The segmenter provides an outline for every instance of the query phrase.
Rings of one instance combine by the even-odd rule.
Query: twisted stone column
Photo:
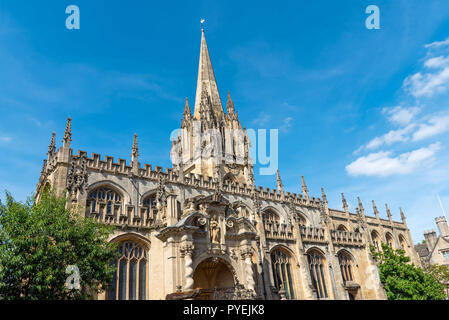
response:
[[[185,263],[185,284],[184,289],[185,291],[192,290],[193,290],[194,281],[193,278],[193,273],[194,271],[192,265],[193,263],[192,258],[194,246],[192,245],[184,245],[186,246],[182,247],[181,251],[184,257]]]

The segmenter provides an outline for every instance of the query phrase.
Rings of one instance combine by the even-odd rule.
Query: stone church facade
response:
[[[90,157],[85,151],[72,152],[71,143],[71,118],[68,119],[61,147],[56,148],[54,132],[36,190],[37,197],[45,188],[52,187],[60,193],[68,192],[72,203],[82,207],[86,216],[117,227],[109,239],[120,243],[121,256],[115,263],[117,271],[108,290],[99,295],[98,299],[367,299],[386,299],[369,246],[379,247],[381,242],[389,243],[393,248],[403,248],[415,263],[419,264],[403,212],[400,210],[402,221],[393,221],[390,209],[386,206],[387,219],[381,218],[373,200],[374,217],[367,215],[360,199],[355,213],[350,211],[342,193],[342,209],[329,209],[324,189],[319,198],[310,196],[305,180],[301,177],[301,194],[284,192],[281,176],[277,170],[277,189],[255,187],[248,132],[242,126],[229,93],[224,113],[204,34],[202,30],[197,90],[193,115],[186,99],[180,133],[173,139],[171,155],[173,167],[167,169],[139,163],[138,141],[135,134],[131,152],[131,162],[93,153]]]

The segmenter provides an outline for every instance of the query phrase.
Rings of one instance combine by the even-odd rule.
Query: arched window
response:
[[[324,267],[325,265],[324,261],[324,257],[321,253],[316,250],[312,250],[307,254],[308,258],[308,261],[310,273],[312,280],[312,284],[317,293],[319,299],[323,298],[327,298],[328,296],[325,279]]]
[[[402,250],[404,250],[407,255],[408,252],[408,245],[405,239],[402,235],[399,235],[399,242]]]
[[[262,216],[265,229],[267,236],[274,235],[278,235],[279,233],[280,220],[278,215],[274,212],[271,210],[267,210],[263,212]]]
[[[342,251],[338,254],[338,258],[344,285],[347,281],[354,281],[353,268],[353,261],[351,256],[347,253],[343,251]]]
[[[157,211],[156,208],[156,193],[150,195],[145,198],[144,199],[142,203],[145,211],[145,216],[147,220],[155,220],[156,218]]]
[[[338,226],[337,230],[339,231],[343,231],[347,232],[348,230],[345,226],[341,224],[341,225]]]
[[[393,248],[393,238],[391,234],[387,232],[386,235],[385,234],[387,244],[391,247],[389,248]]]
[[[377,232],[375,231],[374,230],[371,234],[372,239],[374,246],[377,251],[380,251],[381,247],[380,242],[380,238]]]
[[[281,249],[277,249],[271,252],[271,259],[275,284],[275,286],[279,291],[282,284],[286,294],[286,299],[295,299],[291,266],[292,265],[291,260],[290,254]]]
[[[297,216],[299,221],[299,225],[302,226],[306,226],[307,222],[306,220],[301,214],[297,213]]]
[[[147,298],[148,266],[147,251],[143,246],[131,241],[120,242],[119,251],[121,255],[118,259],[112,263],[116,268],[112,281],[108,289],[107,298],[109,300],[144,300]]]
[[[107,216],[113,217],[122,214],[122,197],[119,193],[112,189],[107,187],[101,187],[96,189],[95,189],[89,193],[87,201],[88,213],[92,215],[102,216],[103,218]]]

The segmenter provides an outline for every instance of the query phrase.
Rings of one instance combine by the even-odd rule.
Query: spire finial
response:
[[[388,204],[385,204],[387,214],[390,221],[392,221],[392,217],[391,212],[388,206]]]
[[[327,203],[327,199],[326,195],[324,191],[324,190],[323,186],[321,189],[322,193],[322,200],[326,203]]]
[[[71,117],[68,117],[66,125],[66,128],[63,139],[63,146],[70,146],[71,138],[72,137],[71,130]]]
[[[302,191],[303,195],[306,199],[308,202],[309,198],[308,193],[308,189],[305,182],[304,176],[301,176]]]
[[[185,99],[185,103],[184,114],[185,118],[190,118],[191,116],[191,110],[189,104],[187,96]]]
[[[283,185],[280,175],[278,168],[276,171],[277,187],[280,193],[281,192],[282,194],[283,190]]]
[[[234,105],[233,101],[231,97],[230,91],[228,91],[227,103],[226,104],[227,113],[230,114],[234,114]]]
[[[201,30],[204,31],[204,27],[205,19],[201,19],[200,21],[201,25]]]
[[[134,134],[133,144],[132,149],[132,157],[131,155],[132,162],[138,161],[137,160],[139,155],[138,153],[138,149],[137,134]]]
[[[399,207],[400,211],[401,218],[404,223],[405,223],[406,220],[405,215],[403,212],[402,207]]]
[[[55,144],[55,139],[56,133],[54,132],[53,131],[51,140],[48,151],[48,156],[50,157],[54,154],[56,149]]]
[[[376,204],[375,206],[375,202],[376,201],[372,200],[373,208],[373,210],[375,214],[376,219],[379,219],[379,214]]]
[[[348,212],[348,205],[343,192],[342,194],[341,192],[342,200],[343,207],[346,213],[347,210]]]

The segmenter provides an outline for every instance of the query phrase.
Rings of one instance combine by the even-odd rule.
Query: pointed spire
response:
[[[385,204],[387,215],[390,221],[391,223],[392,221],[392,217],[391,212],[388,206],[388,204]]]
[[[406,224],[406,219],[405,215],[402,210],[402,207],[399,207],[400,211],[401,219],[404,224]]]
[[[304,176],[301,176],[302,189],[302,193],[305,198],[308,201],[309,200],[308,189],[305,182]]]
[[[341,192],[342,200],[343,207],[346,213],[349,213],[348,209],[348,205],[343,192],[342,194]]]
[[[234,104],[230,94],[230,91],[228,91],[228,95],[226,107],[227,111],[228,114],[230,115],[234,114]]]
[[[283,185],[280,175],[279,170],[276,170],[277,186],[278,191],[282,194],[283,194]]]
[[[364,217],[365,217],[365,214],[362,202],[361,203],[360,197],[357,197],[358,201],[358,207],[360,210],[361,215]]]
[[[212,112],[213,111],[216,118],[221,118],[224,114],[222,105],[217,85],[215,78],[209,53],[205,38],[204,29],[202,28],[200,56],[199,62],[198,77],[194,111],[194,118],[199,120],[200,114],[200,110],[201,96],[204,89],[211,101]]]
[[[68,117],[66,125],[66,128],[62,142],[63,142],[63,147],[69,147],[70,145],[71,140],[72,136],[71,131],[71,120],[73,120],[69,117]]]
[[[131,159],[132,163],[134,163],[138,161],[138,155],[139,157],[138,149],[137,134],[134,134],[133,144],[132,149]]]
[[[184,113],[184,118],[186,119],[190,119],[191,117],[191,110],[188,102],[188,98],[186,96],[185,101],[185,106],[184,111],[183,115]]]
[[[328,201],[327,203],[327,198],[325,192],[324,193],[324,188],[322,187],[321,189],[322,193],[322,197],[323,203],[324,201],[327,205]]]
[[[48,158],[50,158],[55,152],[56,148],[55,143],[55,139],[56,133],[54,132],[53,131],[51,140],[48,151],[47,155],[48,153]]]
[[[375,214],[376,219],[379,219],[379,212],[375,204],[375,202],[376,201],[372,200],[374,214]]]

